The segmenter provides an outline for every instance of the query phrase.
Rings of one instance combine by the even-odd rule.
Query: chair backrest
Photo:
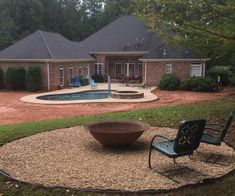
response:
[[[187,152],[191,151],[192,152],[198,148],[200,143],[200,140],[201,138],[205,127],[206,121],[205,119],[197,119],[193,120],[189,120],[181,121],[175,141],[174,147],[173,148],[176,153],[180,153]]]
[[[224,128],[220,137],[220,139],[222,142],[227,133],[230,126],[231,126],[233,119],[235,115],[235,111],[232,111],[230,114],[228,119],[226,123]]]

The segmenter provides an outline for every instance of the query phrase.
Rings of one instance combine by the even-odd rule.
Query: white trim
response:
[[[202,69],[203,71],[202,66],[204,66],[200,63],[201,64],[197,63],[199,64],[191,64],[190,67],[190,76],[196,76],[200,77],[203,76]],[[192,70],[192,67],[196,67],[196,66],[200,67],[200,75],[192,75],[192,71],[191,73]]]
[[[56,62],[60,63],[69,62],[81,62],[92,61],[92,62],[96,60],[93,58],[88,58],[86,59],[0,59],[0,62],[36,62],[36,63],[40,62],[45,63],[45,61],[49,62],[49,63],[51,62],[55,62],[56,64]]]
[[[144,62],[145,68],[145,76],[144,80],[146,80],[143,82],[147,82],[147,65],[146,61]]]
[[[172,73],[172,63],[166,63],[165,66],[165,73],[168,74]],[[169,68],[169,69],[168,70],[168,68]]]
[[[62,86],[63,88],[64,84],[64,79],[65,81],[64,75],[65,77],[64,72],[64,66],[62,65],[60,65],[59,70],[59,82],[60,86]],[[63,72],[61,73],[63,73],[61,78],[60,73],[61,69]],[[61,80],[62,78],[62,82]]]
[[[149,53],[149,51],[94,51],[89,53],[90,55],[94,54],[99,55],[121,55],[125,56],[134,55],[143,55]]]
[[[154,62],[169,61],[207,61],[211,60],[208,58],[206,59],[138,59],[141,61],[150,62]]]

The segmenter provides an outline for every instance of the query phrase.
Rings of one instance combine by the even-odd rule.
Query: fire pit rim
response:
[[[84,125],[85,129],[87,129],[89,131],[99,132],[102,133],[100,132],[106,133],[104,132],[108,133],[106,131],[98,130],[100,131],[94,130],[89,129],[92,127],[92,126],[106,123],[120,123],[133,124],[140,125],[140,128],[138,130],[128,131],[128,133],[141,132],[142,132],[150,128],[151,127],[148,123],[138,120],[98,120],[100,121],[95,121],[88,123]],[[116,133],[123,134],[121,133],[125,134],[127,132],[124,132],[112,131],[112,133]]]

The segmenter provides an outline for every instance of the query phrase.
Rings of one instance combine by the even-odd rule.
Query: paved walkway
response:
[[[235,88],[228,88],[216,93],[202,93],[179,91],[165,91],[155,90],[153,93],[161,99],[150,102],[142,103],[87,103],[63,105],[47,105],[35,104],[27,103],[20,101],[20,98],[33,93],[23,92],[0,92],[0,124],[9,124],[48,119],[52,119],[73,116],[80,116],[96,114],[123,111],[127,111],[145,108],[160,107],[160,106],[175,105],[190,103],[194,103],[202,101],[214,99],[222,96],[230,94],[235,93]]]

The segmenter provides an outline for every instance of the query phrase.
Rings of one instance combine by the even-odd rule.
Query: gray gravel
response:
[[[19,179],[41,184],[48,186],[61,186],[75,188],[87,188],[129,190],[160,189],[170,189],[182,186],[188,184],[194,184],[200,182],[206,178],[213,178],[222,176],[235,168],[235,154],[234,150],[223,143],[222,146],[216,147],[211,145],[201,144],[199,148],[199,152],[195,154],[192,161],[187,157],[178,158],[175,166],[172,160],[157,152],[153,152],[153,165],[154,169],[151,172],[148,168],[148,146],[151,139],[155,134],[164,134],[169,135],[174,139],[177,130],[169,128],[161,128],[153,127],[144,133],[134,145],[128,148],[122,149],[108,149],[99,144],[83,127],[74,127],[72,128],[61,129],[38,134],[9,143],[0,148],[0,169]],[[220,160],[215,164],[210,164],[201,162],[210,156],[210,160],[216,159],[213,154],[218,154],[222,155]],[[157,173],[157,171],[166,171],[170,169],[172,171],[167,174],[174,180],[171,180]]]

